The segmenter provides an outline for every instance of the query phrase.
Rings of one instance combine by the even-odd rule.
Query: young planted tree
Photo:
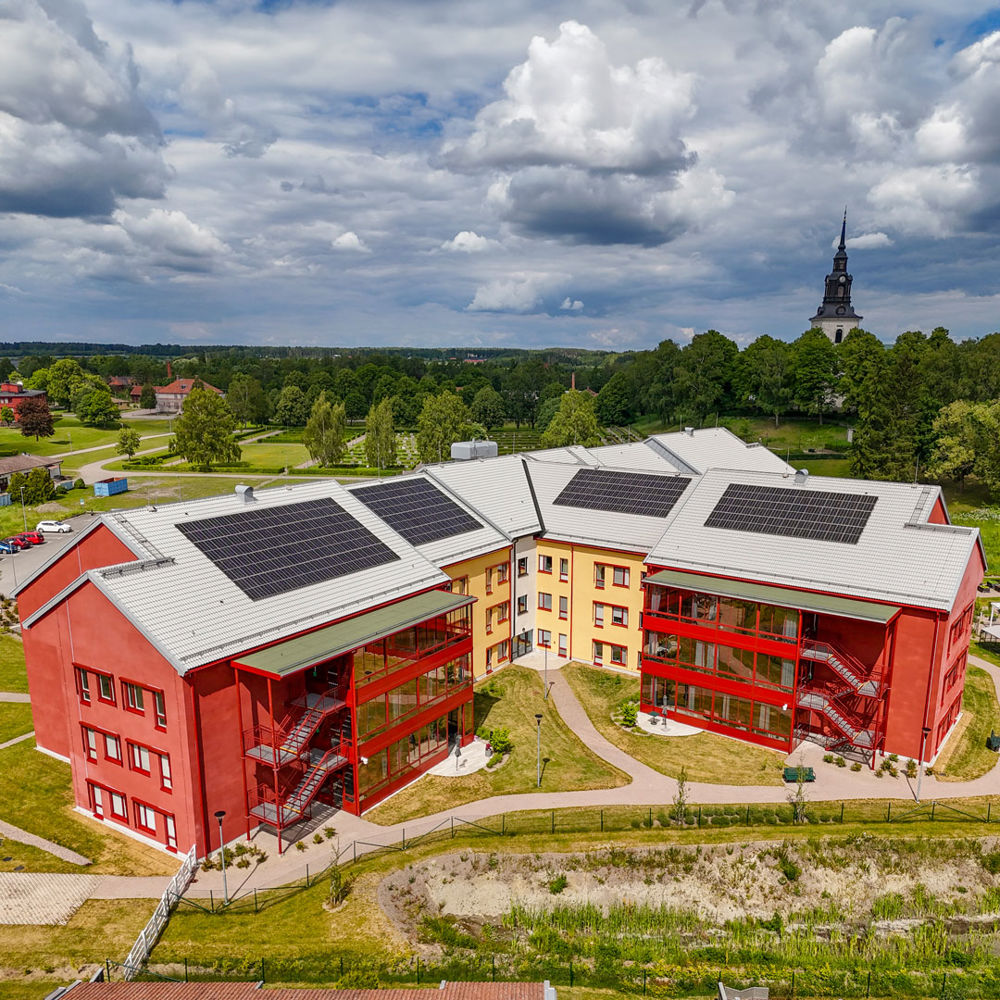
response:
[[[21,401],[18,410],[18,422],[20,423],[22,435],[26,437],[34,437],[36,441],[41,437],[48,437],[54,435],[54,421],[47,402],[42,397],[27,397]]]
[[[233,437],[236,427],[236,421],[224,399],[213,392],[197,386],[190,391],[181,414],[174,422],[175,433],[170,445],[170,450],[185,457],[187,461],[202,471],[210,471],[212,465],[223,465],[234,464],[240,460],[241,450]]]
[[[342,461],[346,446],[347,423],[345,407],[342,402],[332,403],[328,398],[325,391],[321,391],[313,406],[303,434],[303,441],[310,455],[320,466],[327,467],[337,465]]]
[[[384,397],[379,403],[371,407],[366,420],[365,443],[366,460],[369,467],[380,469],[385,469],[397,465],[397,446],[393,414],[393,399]]]
[[[140,436],[138,432],[135,428],[127,426],[123,426],[119,434],[116,446],[116,453],[126,455],[131,460],[134,455],[140,448]]]

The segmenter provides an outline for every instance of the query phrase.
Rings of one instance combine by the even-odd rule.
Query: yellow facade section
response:
[[[536,627],[551,632],[550,655],[590,662],[638,671],[642,638],[641,630],[643,554],[538,539],[539,569],[537,580],[538,600]],[[595,642],[600,644],[600,657],[595,657]],[[542,639],[536,635],[536,647],[542,646]],[[550,558],[551,573],[544,570]]]
[[[466,593],[478,599],[472,607],[473,673],[476,679],[510,660],[511,644],[511,546],[506,546],[484,555],[465,560],[443,567],[443,571],[452,579],[452,591],[458,593]],[[502,644],[506,640],[506,658],[503,658]]]

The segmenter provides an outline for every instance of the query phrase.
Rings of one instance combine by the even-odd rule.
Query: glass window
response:
[[[108,759],[121,763],[122,759],[120,741],[118,737],[110,734],[105,734],[105,754]]]
[[[563,634],[559,634],[558,641],[558,652],[562,657],[567,655],[568,644],[567,635]]]
[[[593,604],[594,614],[594,624],[598,627],[603,627],[604,623],[604,619],[605,605],[598,603]]]
[[[112,680],[110,676],[102,674],[97,674],[98,684],[98,695],[100,699],[107,702],[114,703],[114,692]]]
[[[627,666],[628,661],[627,650],[624,646],[611,645],[611,661],[618,665]]]
[[[528,561],[527,557],[520,557],[517,561],[517,573],[518,577],[525,577],[528,573]]]
[[[84,747],[87,758],[91,760],[96,761],[98,757],[97,744],[97,735],[95,731],[87,727],[83,727]]]
[[[605,587],[606,567],[602,564],[595,564],[594,571],[595,569],[595,587],[598,589],[602,589]]]
[[[569,572],[569,560],[566,558],[560,558],[560,579],[563,581],[567,581]]]
[[[547,555],[539,555],[539,571],[545,573],[551,573],[552,571],[553,560],[551,556]]]
[[[623,607],[613,606],[611,619],[613,625],[628,626],[628,610]]]
[[[150,755],[147,747],[135,744],[129,744],[130,758],[130,767],[134,770],[147,774],[151,773],[150,770]]]
[[[775,636],[784,641],[795,641],[798,633],[799,614],[797,610],[762,604],[759,608],[759,632]]]
[[[128,682],[123,682],[127,707],[133,711],[144,712],[144,704],[143,689],[138,685]]]
[[[640,695],[642,704],[653,704],[654,676],[644,673],[641,678],[641,691]]]
[[[754,656],[753,651],[719,645],[718,650],[717,672],[721,674],[732,676],[749,683],[753,682]]]
[[[80,699],[83,703],[88,704],[91,702],[91,696],[88,671],[76,667],[76,672],[77,676]]]
[[[658,585],[650,584],[646,588],[645,608],[652,613],[663,614],[667,613],[666,588]]]
[[[507,582],[509,573],[509,567],[507,563],[504,563],[497,566],[497,575],[498,583],[502,584]]]
[[[786,709],[781,707],[758,703],[755,707],[755,720],[754,731],[763,734],[784,738],[790,737],[792,712],[790,708]]]
[[[545,610],[552,610],[552,595],[548,593],[539,592],[538,597],[538,608]]]
[[[560,596],[559,601],[559,615],[560,619],[568,619],[568,605],[569,607],[568,597]]]
[[[771,686],[790,689],[794,686],[795,672],[795,664],[793,660],[781,658],[765,654],[757,654],[756,683]]]
[[[750,729],[752,710],[752,704],[750,700],[716,692],[714,702],[715,716],[717,720],[727,725],[742,729]]]
[[[173,816],[168,814],[164,814],[165,828],[166,843],[168,847],[177,848],[177,843],[175,821]]]
[[[488,567],[485,571],[485,585],[486,593],[488,594],[492,593],[493,585],[493,567]]]
[[[716,644],[708,643],[688,637],[682,636],[679,640],[679,647],[678,658],[679,662],[687,666],[706,672],[715,672]]]
[[[455,594],[464,596],[468,594],[468,577],[466,576],[458,579],[452,580],[450,588],[452,593]]]
[[[125,796],[116,792],[110,792],[111,808],[111,812],[113,816],[123,819],[127,819],[127,805]]]
[[[675,634],[646,631],[645,652],[649,656],[668,661],[676,661],[678,653],[678,638]]]
[[[154,691],[153,693],[155,712],[155,723],[158,728],[166,728],[166,717],[164,696],[162,691]]]
[[[518,614],[527,614],[527,595],[520,595],[517,599],[517,608]]]
[[[383,727],[386,723],[386,696],[382,694],[358,706],[357,711],[359,737],[363,738],[369,734]]]
[[[551,646],[551,630],[539,629],[538,632],[538,646],[548,647]]]
[[[387,692],[388,694],[390,723],[414,710],[417,705],[417,679],[415,678]]]
[[[603,643],[598,641],[593,641],[593,662],[600,663],[603,661]]]
[[[709,719],[712,712],[712,691],[695,685],[677,684],[677,712]]]
[[[152,808],[140,803],[134,803],[136,814],[136,822],[137,826],[151,832],[155,832],[156,828],[156,813]]]
[[[629,568],[617,566],[613,568],[613,583],[617,586],[628,586],[630,581],[630,573]]]
[[[383,781],[387,776],[387,751],[383,749],[374,754],[362,759],[358,766],[358,781],[359,791],[362,796],[368,791]]]
[[[654,678],[653,699],[653,704],[658,707],[664,710],[674,710],[677,687],[676,682],[671,679],[656,677]]]
[[[159,755],[161,778],[161,787],[167,790],[172,789],[172,779],[169,756],[165,754]]]

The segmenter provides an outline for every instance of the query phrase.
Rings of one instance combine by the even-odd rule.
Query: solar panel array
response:
[[[667,516],[691,481],[690,478],[586,468],[578,471],[553,501],[556,505],[662,518]]]
[[[411,544],[418,545],[458,535],[481,528],[482,524],[428,481],[423,478],[387,482],[352,490],[353,495]]]
[[[857,544],[878,498],[871,495],[739,484],[730,484],[704,524],[709,527],[717,527],[746,532]]]
[[[315,500],[246,511],[176,525],[182,533],[253,601],[270,597],[398,560],[399,556],[330,497]]]

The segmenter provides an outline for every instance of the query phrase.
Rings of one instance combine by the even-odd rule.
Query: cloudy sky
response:
[[[960,338],[1000,328],[1000,10],[964,0],[818,2],[814,0],[576,0],[474,0],[0,0],[0,338],[141,342],[642,347],[714,327],[745,341],[761,333],[797,337],[818,305],[843,209],[847,204],[855,306],[867,327],[889,341],[903,329],[947,326]]]

